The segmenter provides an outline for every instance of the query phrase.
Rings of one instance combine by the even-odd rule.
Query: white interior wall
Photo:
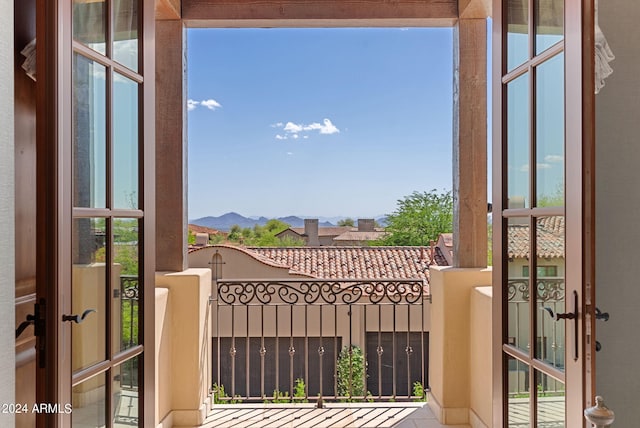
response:
[[[15,349],[14,330],[8,326],[13,326],[15,322],[14,308],[15,282],[14,217],[14,109],[13,44],[13,0],[0,0],[0,69],[0,230],[2,246],[0,253],[0,325],[6,326],[0,330],[0,403],[13,403],[15,395]],[[12,415],[0,412],[0,426],[14,426],[14,420]]]
[[[603,396],[606,403],[616,414],[615,427],[636,427],[640,418],[640,408],[637,403],[640,392],[640,266],[637,259],[640,255],[640,47],[640,26],[637,21],[640,16],[640,3],[626,0],[599,0],[599,23],[616,57],[611,64],[615,72],[606,80],[606,85],[596,97],[596,181],[596,284],[597,306],[611,315],[609,322],[598,321],[596,339],[602,344],[602,350],[596,354],[596,393]]]

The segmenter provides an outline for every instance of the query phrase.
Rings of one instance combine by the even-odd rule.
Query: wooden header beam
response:
[[[374,26],[396,27],[401,26],[430,26],[434,27],[453,26],[458,18],[458,0],[399,0],[395,1],[365,0],[188,0],[182,0],[182,17],[188,27],[326,27],[337,26],[341,27]]]

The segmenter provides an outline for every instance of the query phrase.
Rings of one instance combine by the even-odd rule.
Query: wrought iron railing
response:
[[[355,280],[351,279],[329,280],[289,279],[268,281],[244,280],[219,280],[213,282],[213,389],[216,402],[259,401],[334,401],[421,399],[428,384],[428,333],[426,329],[425,302],[429,298],[424,280]]]
[[[121,349],[125,349],[130,348],[138,344],[138,333],[139,321],[138,317],[139,309],[139,279],[137,275],[121,275],[120,280],[120,331]],[[138,385],[138,375],[137,358],[133,358],[125,362],[122,366],[120,376],[120,384],[123,389],[137,389]]]
[[[551,309],[553,313],[564,312],[565,290],[565,279],[561,277],[544,277],[537,278],[535,287],[536,301],[536,307],[540,310],[537,315],[536,337],[537,347],[536,357],[550,365],[562,369],[564,365],[565,338],[564,329],[564,324],[553,321],[542,309],[547,308]],[[509,329],[510,343],[521,349],[531,349],[530,332],[531,328],[529,312],[531,307],[529,301],[532,290],[529,286],[529,278],[510,278],[507,283],[507,294],[509,309]],[[514,359],[509,369],[511,378],[509,392],[510,396],[515,397],[529,394],[531,388],[529,376],[528,365],[521,363]],[[545,379],[546,385],[536,385],[533,389],[534,393],[555,394],[564,394],[564,388],[562,384],[550,378]]]

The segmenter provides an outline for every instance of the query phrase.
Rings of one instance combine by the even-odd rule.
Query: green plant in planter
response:
[[[342,348],[337,363],[337,392],[339,396],[345,396],[350,398],[346,401],[352,401],[351,397],[364,397],[371,394],[365,391],[364,378],[366,374],[366,364],[363,352],[360,347],[354,345],[350,347],[346,346]]]
[[[427,401],[426,392],[423,384],[419,381],[415,381],[413,384],[413,394],[416,398],[415,397],[414,401]]]
[[[308,403],[308,400],[306,398],[306,385],[303,378],[297,378],[295,381],[293,398],[292,402]]]

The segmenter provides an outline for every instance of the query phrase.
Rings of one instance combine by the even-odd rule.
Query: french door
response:
[[[505,0],[494,2],[494,93],[494,255],[494,345],[494,426],[515,427],[583,427],[583,410],[590,401],[592,369],[591,310],[593,267],[593,76],[593,0]]]
[[[43,262],[37,273],[37,303],[42,327],[37,332],[38,365],[37,398],[38,403],[55,403],[55,411],[44,411],[36,417],[39,426],[103,427],[140,426],[153,424],[153,321],[153,176],[154,78],[153,57],[153,0],[47,0],[37,2],[38,84],[38,231],[43,240],[38,246],[38,256]]]

